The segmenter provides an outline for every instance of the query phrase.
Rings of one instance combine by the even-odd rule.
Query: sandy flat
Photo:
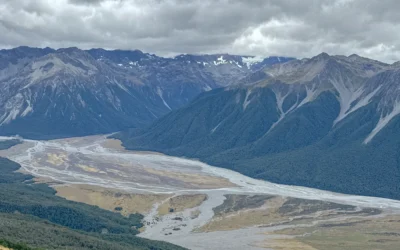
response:
[[[127,150],[122,146],[122,142],[120,140],[116,139],[113,139],[109,138],[111,139],[106,139],[102,144],[103,147],[120,151],[134,154],[159,155],[165,155],[163,154],[158,152],[148,151],[131,151]]]
[[[189,194],[185,195],[180,195],[172,197],[163,202],[158,208],[158,214],[162,216],[170,213],[170,211],[177,212],[182,212],[182,211],[200,206],[202,202],[203,202],[207,199],[207,195],[203,194]]]
[[[120,213],[126,216],[135,213],[140,213],[144,214],[150,211],[150,210],[155,203],[160,202],[171,196],[172,195],[160,194],[137,194],[122,192],[118,190],[112,189],[89,185],[64,185],[60,186],[54,186],[54,188],[57,192],[57,195],[67,199],[92,205],[98,206],[104,209]]]

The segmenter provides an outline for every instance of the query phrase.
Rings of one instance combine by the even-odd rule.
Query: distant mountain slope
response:
[[[19,134],[25,137],[38,138],[48,138],[78,136],[113,132],[132,127],[142,127],[172,110],[183,106],[201,92],[229,84],[264,66],[292,59],[273,57],[261,60],[255,58],[226,55],[206,55],[202,56],[184,55],[173,58],[164,58],[137,51],[109,51],[101,49],[94,49],[86,51],[75,48],[60,49],[56,50],[21,47],[14,49],[0,51],[0,82],[2,89],[0,96],[0,134],[5,135]]]
[[[131,149],[153,150],[175,155],[198,158],[214,165],[233,169],[250,176],[280,183],[299,185],[353,194],[379,196],[400,199],[400,129],[399,108],[400,94],[398,86],[400,79],[400,68],[353,55],[349,57],[322,54],[310,59],[297,60],[268,67],[245,78],[236,86],[203,93],[188,105],[165,116],[144,130],[133,133],[126,132],[118,135],[123,141],[125,146]]]

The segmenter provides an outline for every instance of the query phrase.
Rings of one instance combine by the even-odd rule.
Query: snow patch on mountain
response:
[[[242,63],[246,65],[249,70],[253,64],[254,66],[254,64],[262,62],[265,59],[261,57],[242,57]]]
[[[241,65],[236,61],[233,62],[238,66],[236,67],[242,68],[242,65]]]
[[[218,60],[216,61],[214,61],[214,65],[227,64],[228,63],[227,60],[224,59],[223,55],[222,55],[216,59]]]

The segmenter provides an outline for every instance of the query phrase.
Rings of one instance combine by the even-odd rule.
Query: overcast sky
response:
[[[81,48],[101,47],[111,49],[138,49],[148,52],[166,56],[184,53],[219,53],[226,52],[234,54],[266,56],[275,55],[292,56],[300,58],[313,56],[322,52],[347,55],[354,53],[387,62],[400,61],[400,1],[396,0],[233,0],[65,0],[0,0],[0,47],[7,48],[23,45],[55,48],[75,46]]]

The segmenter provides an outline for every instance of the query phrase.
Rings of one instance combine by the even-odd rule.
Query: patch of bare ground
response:
[[[400,249],[400,216],[396,215],[389,215],[384,217],[358,218],[352,218],[345,220],[330,222],[320,222],[315,225],[306,227],[302,226],[275,231],[274,234],[295,237],[294,239],[312,247],[316,249],[325,250],[340,250],[344,249],[353,250],[361,250],[370,249],[389,250]]]
[[[252,204],[251,206],[246,206],[243,201],[250,198],[244,198],[245,196],[229,195],[222,205],[214,208],[215,215],[212,220],[197,230],[195,231],[207,232],[233,230],[258,225],[268,224],[274,222],[282,221],[282,217],[277,213],[277,209],[285,202],[285,198],[279,197],[272,197],[268,196],[264,197],[264,201],[259,202],[260,197],[256,197],[258,208]]]
[[[134,154],[143,154],[150,155],[148,154],[159,155],[165,155],[163,154],[158,152],[150,151],[132,151],[126,150],[121,141],[117,139],[113,139],[109,138],[111,139],[106,139],[102,144],[103,147],[107,148],[121,151],[125,151]]]
[[[71,200],[97,206],[104,209],[120,213],[123,215],[127,216],[134,213],[146,213],[150,211],[153,205],[166,199],[172,195],[160,194],[137,194],[122,192],[118,190],[110,189],[96,186],[86,185],[65,185],[63,186],[54,186],[54,188],[57,192],[57,195],[65,198]]]
[[[67,156],[65,153],[48,153],[47,156],[47,162],[51,164],[56,166],[60,166],[60,165],[64,164],[68,157]]]
[[[265,195],[255,195],[251,196],[245,195],[226,195],[226,199],[223,204],[213,209],[215,214],[212,220],[198,230],[202,232],[221,231],[240,229],[245,227],[258,226],[294,225],[302,223],[311,223],[316,220],[329,219],[350,215],[363,216],[375,215],[381,212],[377,209],[365,209],[361,210],[356,207],[329,202],[293,198],[277,197]]]
[[[196,209],[198,210],[195,210],[190,213],[190,217],[191,219],[195,219],[201,214],[200,210]]]
[[[51,186],[54,185],[59,185],[63,183],[54,180],[50,178],[44,177],[34,177],[33,180],[35,183],[40,184],[46,184]]]
[[[77,167],[81,169],[86,172],[94,173],[98,173],[101,171],[96,168],[95,167],[83,164],[76,164],[75,167]]]
[[[224,201],[221,205],[216,207],[213,209],[215,214],[215,215],[220,216],[222,215],[236,212],[240,210],[258,208],[264,205],[267,200],[274,198],[274,196],[268,195],[238,195],[229,194],[225,195],[226,199]]]
[[[181,212],[187,209],[194,208],[199,206],[207,199],[207,195],[203,194],[189,194],[185,195],[181,195],[172,197],[167,200],[158,207],[158,213],[160,216],[165,215],[171,213]],[[200,214],[200,210],[198,214],[194,213],[196,217]]]
[[[16,172],[28,175],[31,175],[31,173],[27,171],[23,168],[22,167],[20,168],[19,169],[14,172]]]
[[[257,243],[255,246],[262,248],[264,248],[276,250],[319,250],[296,239],[269,239],[261,243]]]
[[[120,150],[124,150],[124,146],[123,148],[122,143],[120,140],[116,139],[109,139],[105,140],[102,144],[103,147],[107,148]]]
[[[179,180],[180,181],[184,182],[186,187],[189,188],[198,189],[202,188],[211,189],[231,187],[236,187],[236,185],[232,183],[227,179],[220,177],[211,176],[209,175],[195,174],[180,172],[173,171],[159,170],[149,168],[145,170],[152,174],[153,174]]]

